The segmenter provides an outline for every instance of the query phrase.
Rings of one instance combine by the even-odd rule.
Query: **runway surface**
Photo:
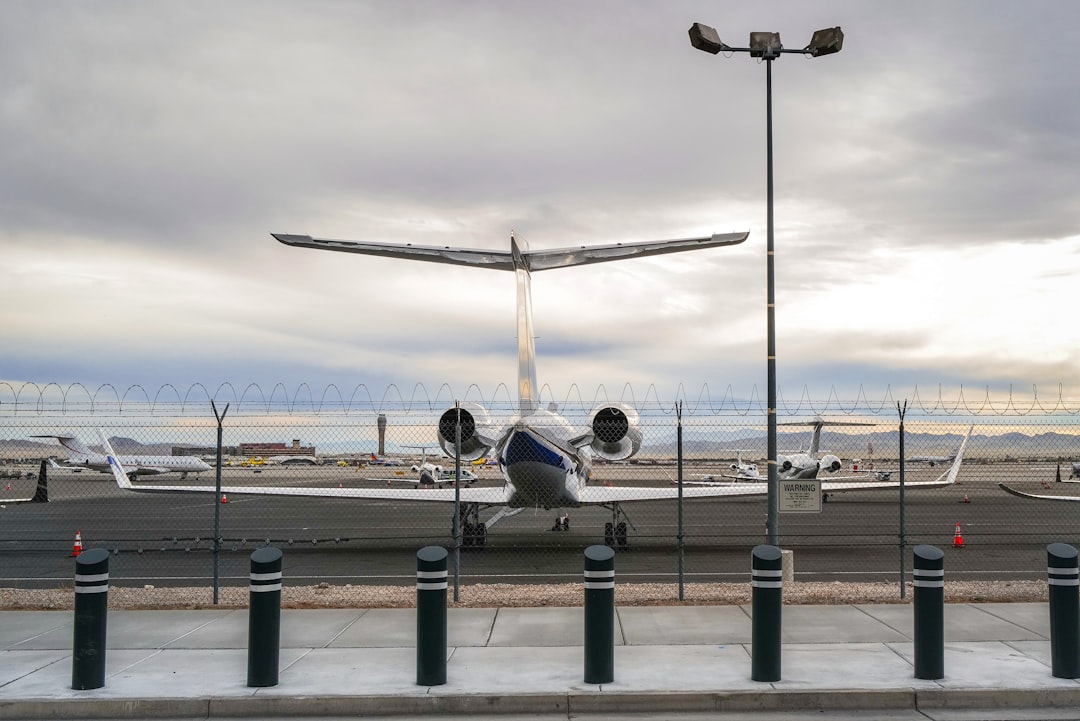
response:
[[[213,573],[214,514],[220,514],[221,543],[219,574],[225,585],[247,585],[250,552],[268,542],[285,550],[285,574],[293,583],[414,584],[416,551],[427,544],[451,547],[452,504],[233,495],[222,505],[213,494],[136,494],[120,490],[109,476],[92,472],[49,471],[50,504],[3,505],[3,492],[14,498],[32,493],[33,482],[21,479],[0,494],[0,551],[4,553],[0,587],[51,588],[71,583],[74,565],[70,555],[76,530],[81,532],[84,546],[110,549],[112,578],[131,584],[208,585]],[[1054,479],[1054,465],[1005,463],[990,465],[964,464],[957,486],[936,490],[907,490],[904,511],[904,551],[901,547],[899,491],[858,491],[831,496],[821,513],[780,515],[781,546],[795,551],[797,580],[896,581],[903,561],[910,570],[911,547],[924,542],[944,549],[948,577],[987,580],[1045,578],[1045,546],[1051,542],[1080,542],[1080,505],[1016,499],[997,488],[999,480],[1041,493],[1080,493],[1080,485],[1056,484],[1048,491],[1039,484]],[[612,513],[602,508],[569,509],[570,530],[552,531],[556,510],[528,509],[493,526],[484,547],[461,549],[461,572],[463,583],[562,583],[580,580],[583,549],[603,541],[603,527]],[[683,505],[684,578],[687,582],[746,581],[752,546],[765,542],[766,499],[754,498],[686,501]],[[676,502],[647,501],[623,504],[630,523],[629,547],[618,553],[618,574],[622,581],[675,583],[679,575],[679,514]],[[364,480],[364,474],[392,476],[396,469],[298,468],[224,468],[224,485],[245,483],[349,487],[387,482]],[[650,466],[635,468],[600,467],[594,483],[669,485],[675,467]],[[910,469],[906,480],[926,480],[942,472],[925,466]],[[497,484],[497,471],[483,468],[480,483]],[[214,484],[213,471],[191,483]],[[683,477],[717,468],[688,467]],[[953,546],[958,522],[965,546]],[[178,483],[173,475],[161,477],[163,483]]]

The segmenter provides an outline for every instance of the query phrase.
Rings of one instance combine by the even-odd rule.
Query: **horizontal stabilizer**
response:
[[[447,246],[429,246],[409,244],[368,243],[352,241],[314,238],[310,236],[272,233],[274,238],[285,245],[395,258],[408,259],[509,271],[516,269],[512,252]],[[748,238],[748,232],[711,235],[707,237],[658,241],[649,241],[535,251],[522,251],[520,254],[527,269],[533,271],[567,267],[737,244]]]

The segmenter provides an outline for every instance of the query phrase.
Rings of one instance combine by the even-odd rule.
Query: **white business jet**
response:
[[[589,485],[593,457],[614,461],[628,459],[640,449],[642,435],[637,411],[628,404],[604,402],[593,409],[584,427],[576,427],[555,411],[540,406],[531,311],[531,274],[538,271],[669,253],[720,247],[744,242],[747,232],[699,238],[532,251],[511,232],[509,251],[326,240],[308,236],[273,234],[278,241],[290,246],[468,266],[516,273],[517,281],[518,412],[506,425],[496,427],[488,410],[473,401],[456,404],[441,414],[434,433],[445,454],[454,456],[456,431],[460,425],[461,462],[471,462],[493,451],[505,483],[495,487],[478,485],[443,489],[266,487],[238,486],[221,489],[225,493],[358,498],[452,503],[459,498],[464,545],[484,545],[488,529],[497,521],[525,508],[559,509],[559,529],[568,530],[568,521],[560,509],[594,505],[610,509],[613,519],[605,524],[604,539],[609,546],[627,547],[627,524],[622,503],[677,499],[681,490],[666,484],[657,487]],[[730,486],[681,488],[684,499],[767,495],[766,483],[750,483]],[[121,487],[132,491],[165,492],[215,491],[212,487],[172,486],[137,486],[117,471],[116,480]],[[951,477],[923,485],[946,485],[955,479],[955,467]],[[495,508],[497,512],[482,523],[480,511]],[[867,484],[878,490],[882,484]]]
[[[117,457],[125,474],[131,477],[138,475],[154,475],[177,472],[181,474],[181,478],[186,478],[189,473],[197,474],[212,469],[207,463],[194,456],[146,455],[122,455]],[[55,438],[68,453],[68,458],[58,462],[54,459],[50,459],[50,465],[57,469],[90,469],[102,472],[110,472],[110,466],[104,454],[93,450],[76,437],[63,435],[34,435],[33,438]]]

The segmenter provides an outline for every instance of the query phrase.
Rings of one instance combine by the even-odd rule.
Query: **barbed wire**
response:
[[[80,381],[68,384],[0,381],[0,415],[61,415],[204,416],[212,401],[219,406],[229,403],[233,414],[344,415],[387,412],[431,414],[461,401],[475,402],[494,410],[512,410],[518,406],[513,391],[503,382],[487,395],[477,384],[470,384],[460,396],[449,383],[442,383],[433,395],[423,383],[416,383],[406,395],[398,385],[390,384],[380,392],[361,382],[345,393],[334,383],[316,391],[304,381],[291,390],[284,382],[275,383],[267,393],[259,383],[239,385],[224,381],[212,392],[202,383],[192,383],[183,393],[173,384],[165,383],[152,393],[140,384],[129,385],[122,391],[113,383],[103,383],[92,391]],[[1049,394],[1032,384],[1030,394],[1016,393],[1011,385],[1006,391],[992,391],[989,386],[978,388],[914,387],[910,393],[896,393],[890,385],[875,399],[860,385],[852,398],[844,398],[834,385],[824,399],[814,398],[806,385],[797,395],[787,396],[778,388],[777,413],[785,416],[828,415],[892,415],[900,399],[906,400],[910,413],[931,416],[1008,416],[1080,414],[1080,400],[1065,399],[1062,384]],[[560,397],[548,384],[541,387],[538,396],[542,405],[553,405],[563,412],[587,413],[601,403],[625,402],[643,412],[664,415],[675,413],[676,404],[681,404],[685,415],[765,415],[765,404],[756,385],[740,396],[730,384],[716,399],[706,383],[695,393],[679,383],[673,397],[663,398],[655,384],[650,384],[640,396],[628,382],[616,394],[601,383],[591,395],[574,383]]]

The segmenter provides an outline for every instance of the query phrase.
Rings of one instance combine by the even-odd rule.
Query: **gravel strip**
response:
[[[409,608],[415,606],[416,592],[413,586],[364,586],[319,584],[315,586],[285,587],[282,592],[282,608]],[[471,584],[460,589],[459,602],[449,601],[449,607],[570,607],[583,605],[583,591],[580,584],[537,585]],[[678,601],[678,587],[672,584],[619,584],[616,589],[616,604],[623,606],[672,605],[718,605],[747,604],[752,601],[749,583],[686,584],[683,601]],[[903,599],[896,583],[795,582],[784,585],[783,598],[785,604],[877,604],[911,603],[914,590],[909,583]],[[126,587],[113,585],[109,590],[109,607],[116,609],[214,608],[212,589],[207,587],[178,588]],[[945,602],[1048,602],[1048,587],[1046,581],[948,582],[945,589]],[[24,589],[0,588],[0,610],[72,610],[74,595],[70,589]],[[249,591],[246,587],[220,588],[218,608],[247,608]],[[162,603],[161,596],[168,596],[170,603]],[[452,585],[447,597],[453,599]]]

